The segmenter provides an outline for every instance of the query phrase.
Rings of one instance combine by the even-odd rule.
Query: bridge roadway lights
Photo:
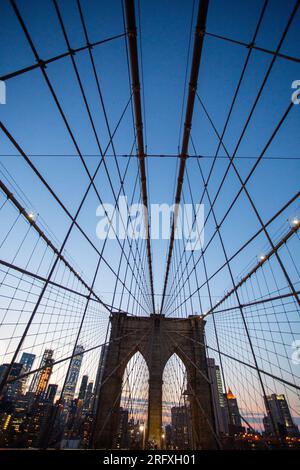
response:
[[[212,429],[214,429],[209,382],[204,378],[208,376],[204,343],[204,330],[205,320],[200,316],[192,316],[183,319],[166,317],[162,315],[154,314],[147,317],[130,316],[122,312],[111,314],[111,330],[110,339],[103,366],[102,386],[100,390],[96,419],[93,444],[95,448],[114,449],[117,430],[123,375],[127,364],[131,357],[138,351],[142,354],[147,364],[149,372],[148,423],[146,430],[146,441],[155,441],[159,450],[162,446],[161,438],[162,428],[162,379],[165,366],[170,357],[175,353],[179,356],[186,368],[187,374],[187,389],[189,393],[193,449],[212,449],[217,448]]]

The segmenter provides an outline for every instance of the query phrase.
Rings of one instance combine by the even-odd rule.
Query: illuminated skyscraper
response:
[[[20,361],[20,363],[23,364],[23,372],[21,373],[27,373],[31,371],[35,358],[36,357],[35,354],[24,352],[23,351]],[[28,382],[29,376],[22,378],[22,389],[23,393],[25,393],[27,384]]]
[[[234,434],[239,433],[244,431],[244,428],[242,426],[241,417],[236,397],[234,395],[230,389],[229,388],[227,395],[227,401],[229,420],[229,432],[230,434]]]
[[[219,366],[215,364],[215,360],[212,358],[207,358],[208,369],[208,373],[211,384],[211,389],[213,405],[215,421],[216,429],[218,434],[222,433],[224,434],[228,432],[228,426],[227,411],[226,400],[224,399],[224,395],[222,382],[220,370]]]
[[[23,363],[24,369],[26,372],[30,372],[32,368],[35,358],[36,357],[35,354],[24,352],[23,351],[20,362],[22,365]]]
[[[46,389],[52,371],[53,363],[53,350],[49,349],[46,349],[42,357],[39,367],[41,370],[35,373],[29,388],[29,392],[37,393],[39,387],[39,393],[43,393]]]
[[[52,358],[48,358],[42,371],[37,384],[36,393],[38,395],[43,395],[45,392],[51,375],[53,366],[53,360]]]
[[[78,345],[75,350],[75,354],[79,354],[72,358],[65,386],[63,393],[63,398],[66,404],[70,404],[74,397],[79,375],[83,357],[84,347],[80,345]]]
[[[284,394],[277,395],[273,394],[266,397],[266,402],[268,412],[268,416],[264,416],[264,425],[266,434],[271,434],[283,437],[287,436],[294,437],[299,437],[300,435],[298,427],[295,424],[292,418],[290,410]]]
[[[12,382],[7,384],[4,388],[4,392],[3,394],[7,400],[12,401],[16,399],[21,395],[23,390],[22,385],[22,380],[16,380],[19,376],[23,374],[24,372],[23,364],[19,363],[14,363],[11,369],[8,377],[8,381],[11,380],[15,380]],[[0,384],[3,377],[10,365],[11,364],[2,364],[0,367]]]

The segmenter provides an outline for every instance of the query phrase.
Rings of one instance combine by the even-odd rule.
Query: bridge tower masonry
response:
[[[149,372],[148,423],[146,429],[146,441],[155,441],[159,450],[162,444],[162,395],[163,373],[166,363],[175,352],[185,365],[187,373],[187,392],[190,408],[192,435],[192,449],[213,449],[217,447],[214,435],[214,420],[204,341],[204,330],[205,320],[200,316],[190,316],[184,319],[166,317],[162,315],[153,314],[148,317],[131,316],[125,313],[121,312],[111,314],[111,329],[110,338],[104,364],[95,425],[93,442],[94,448],[111,449],[115,448],[115,441],[118,425],[123,375],[128,362],[135,353],[139,351],[145,359]]]

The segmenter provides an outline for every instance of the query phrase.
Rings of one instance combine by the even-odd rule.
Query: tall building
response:
[[[292,418],[290,410],[284,394],[271,394],[266,397],[266,407],[268,411],[268,415],[264,417],[264,421],[263,419],[266,434],[271,435],[276,435],[282,437],[288,436],[291,437],[299,437],[300,435],[298,427],[295,424]]]
[[[215,420],[216,430],[218,434],[224,434],[228,432],[228,416],[226,400],[225,401],[222,382],[220,370],[219,366],[215,364],[215,360],[212,358],[207,358],[208,370],[208,375],[210,380],[213,405],[214,414]]]
[[[51,349],[46,349],[43,354],[39,367],[40,370],[34,374],[32,381],[29,388],[29,392],[36,393],[39,385],[39,390],[41,390],[45,391],[46,389],[45,385],[45,381],[48,377],[48,382],[49,380],[52,370],[53,362],[53,355],[54,351]],[[43,374],[45,368],[49,369],[48,370],[46,374]],[[49,371],[50,373],[49,378],[48,375]],[[46,386],[47,386],[48,383],[47,381]],[[51,372],[50,370],[51,367]]]
[[[14,380],[13,382],[9,383],[5,386],[3,396],[9,401],[13,401],[17,399],[21,395],[23,391],[23,385],[22,380],[16,380],[20,375],[24,373],[23,364],[19,363],[13,363],[12,367],[7,380]],[[10,365],[11,364],[2,364],[0,367],[0,383]]]
[[[49,402],[51,404],[55,403],[54,402],[58,387],[58,385],[56,384],[49,384],[47,388],[47,390],[45,396],[45,401]]]
[[[142,449],[144,446],[144,424],[139,421],[140,420],[135,420],[133,416],[128,420],[128,413],[127,416],[127,426],[128,448],[131,449],[135,449],[133,450]],[[124,423],[125,425],[126,415],[126,411],[128,411],[121,408],[120,411],[121,412],[123,416]],[[142,431],[141,427],[142,425],[143,429]]]
[[[24,368],[24,369],[26,373],[31,371],[34,361],[36,357],[35,354],[24,352],[23,351],[20,361],[20,363],[23,364]]]
[[[121,407],[120,406],[118,418],[119,419],[118,424],[118,428],[117,433],[115,439],[115,447],[119,449],[124,449],[128,448],[129,444],[128,433],[128,410]]]
[[[268,436],[272,435],[272,428],[270,424],[270,420],[268,416],[264,416],[263,419],[263,424],[265,432],[266,435]]]
[[[86,390],[86,393],[84,402],[83,407],[86,411],[90,411],[92,409],[93,405],[93,392],[94,384],[91,380],[91,382],[89,382]]]
[[[24,352],[23,351],[20,361],[20,363],[23,364],[23,373],[29,373],[31,370],[36,356],[35,355],[35,354]],[[24,394],[26,391],[27,384],[29,379],[29,376],[22,378],[22,388]]]
[[[172,433],[173,447],[176,449],[188,449],[190,445],[189,440],[189,411],[186,405],[176,406],[171,408],[171,419]]]
[[[165,440],[166,448],[167,450],[172,449],[172,428],[171,424],[169,424],[165,426]]]
[[[108,345],[104,345],[103,347],[102,345],[101,351],[98,368],[96,378],[94,390],[94,400],[93,413],[96,413],[96,409],[98,405],[98,401],[100,389],[102,381],[105,365],[108,349]]]
[[[73,357],[71,361],[69,370],[66,381],[65,387],[63,393],[63,397],[64,401],[69,405],[74,398],[76,387],[78,380],[79,375],[82,362],[84,349],[82,345],[77,345],[75,350],[75,354],[79,354]]]
[[[79,391],[78,399],[83,401],[85,397],[86,393],[87,386],[88,380],[88,375],[83,375]]]
[[[37,383],[36,391],[36,395],[43,396],[44,396],[45,393],[52,373],[53,366],[53,362],[54,362],[53,358],[48,358],[46,361],[44,368],[41,372],[39,379]]]
[[[234,395],[230,389],[229,388],[227,395],[227,401],[229,420],[229,433],[232,434],[236,434],[244,431],[244,429],[242,425],[240,413],[236,397]]]

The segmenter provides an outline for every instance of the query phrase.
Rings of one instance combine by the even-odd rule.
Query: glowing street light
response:
[[[266,256],[264,255],[260,255],[259,257],[260,261],[264,261],[266,258]]]
[[[300,227],[300,216],[299,214],[295,214],[291,216],[290,216],[288,220],[289,226],[292,228],[296,229]]]
[[[145,447],[145,427],[142,423],[139,427],[139,430],[142,434],[142,449],[146,448]]]
[[[35,213],[34,212],[30,212],[29,211],[28,216],[31,220],[35,221],[36,217]]]
[[[28,219],[34,222],[37,220],[39,214],[36,212],[32,210],[28,212],[27,211],[26,215]]]
[[[162,444],[161,442],[162,446],[162,449],[165,449],[166,445],[165,438],[165,434],[166,433],[162,432],[161,436]]]

